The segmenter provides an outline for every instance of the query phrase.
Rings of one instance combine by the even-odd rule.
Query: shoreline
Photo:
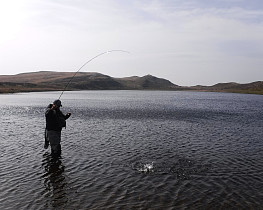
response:
[[[197,90],[195,89],[191,89],[191,87],[187,87],[189,88],[174,90],[156,89],[77,89],[70,89],[65,91],[76,91],[101,90],[129,90],[154,91],[181,91],[200,92],[209,92],[228,93],[246,94],[263,95],[263,90],[211,90],[201,89]],[[14,89],[8,90],[7,89],[3,90],[2,91],[0,87],[0,94],[10,94],[21,93],[40,92],[47,92],[60,91],[64,91],[61,89],[48,89],[50,88],[44,89],[30,89],[16,90]]]

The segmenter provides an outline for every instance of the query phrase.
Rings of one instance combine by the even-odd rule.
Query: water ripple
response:
[[[73,112],[66,129],[62,130],[62,158],[54,159],[50,154],[50,149],[44,150],[43,141],[45,122],[44,116],[45,106],[57,96],[56,92],[1,95],[0,107],[1,115],[0,129],[1,133],[0,162],[0,209],[260,209],[263,204],[263,174],[262,145],[263,127],[262,97],[250,95],[206,93],[143,91],[108,91],[68,92],[63,103],[63,110]]]

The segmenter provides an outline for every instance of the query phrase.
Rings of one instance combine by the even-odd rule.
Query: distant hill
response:
[[[141,77],[133,76],[135,77],[119,78],[115,78],[105,75],[99,73],[87,72],[81,72],[77,73],[75,77],[71,80],[74,74],[73,72],[58,72],[43,71],[39,72],[25,73],[14,75],[4,75],[0,76],[0,92],[13,92],[30,91],[34,91],[63,90],[65,86],[69,83],[67,90],[179,90],[182,88],[172,83],[168,80],[159,78],[149,75]]]
[[[136,76],[121,78],[115,78],[103,74],[92,72],[78,72],[72,81],[71,80],[75,72],[63,72],[41,71],[39,72],[25,73],[14,75],[0,75],[0,93],[4,93],[36,91],[48,91],[63,90],[67,84],[71,81],[66,90],[188,90],[192,91],[227,92],[242,93],[263,94],[263,81],[259,81],[246,84],[232,83],[219,83],[212,86],[201,86],[201,85],[189,87],[183,87],[174,84],[168,80],[149,75],[141,77]]]
[[[256,81],[258,82],[254,82],[245,84],[233,83],[219,83],[212,86],[195,86],[189,88],[192,90],[202,91],[221,92],[225,92],[240,93],[259,94],[263,94],[263,81]]]

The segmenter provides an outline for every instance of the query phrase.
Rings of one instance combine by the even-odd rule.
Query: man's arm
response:
[[[50,104],[49,105],[46,110],[45,115],[46,117],[50,116],[53,112],[53,108],[52,110],[53,106],[54,105]]]
[[[71,115],[70,111],[69,114],[68,112],[65,116],[65,120],[69,118]]]

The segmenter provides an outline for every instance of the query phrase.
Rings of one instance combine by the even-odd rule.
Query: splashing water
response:
[[[139,168],[138,171],[146,173],[153,172],[154,172],[154,169],[153,162],[151,163],[142,164],[142,167]]]

